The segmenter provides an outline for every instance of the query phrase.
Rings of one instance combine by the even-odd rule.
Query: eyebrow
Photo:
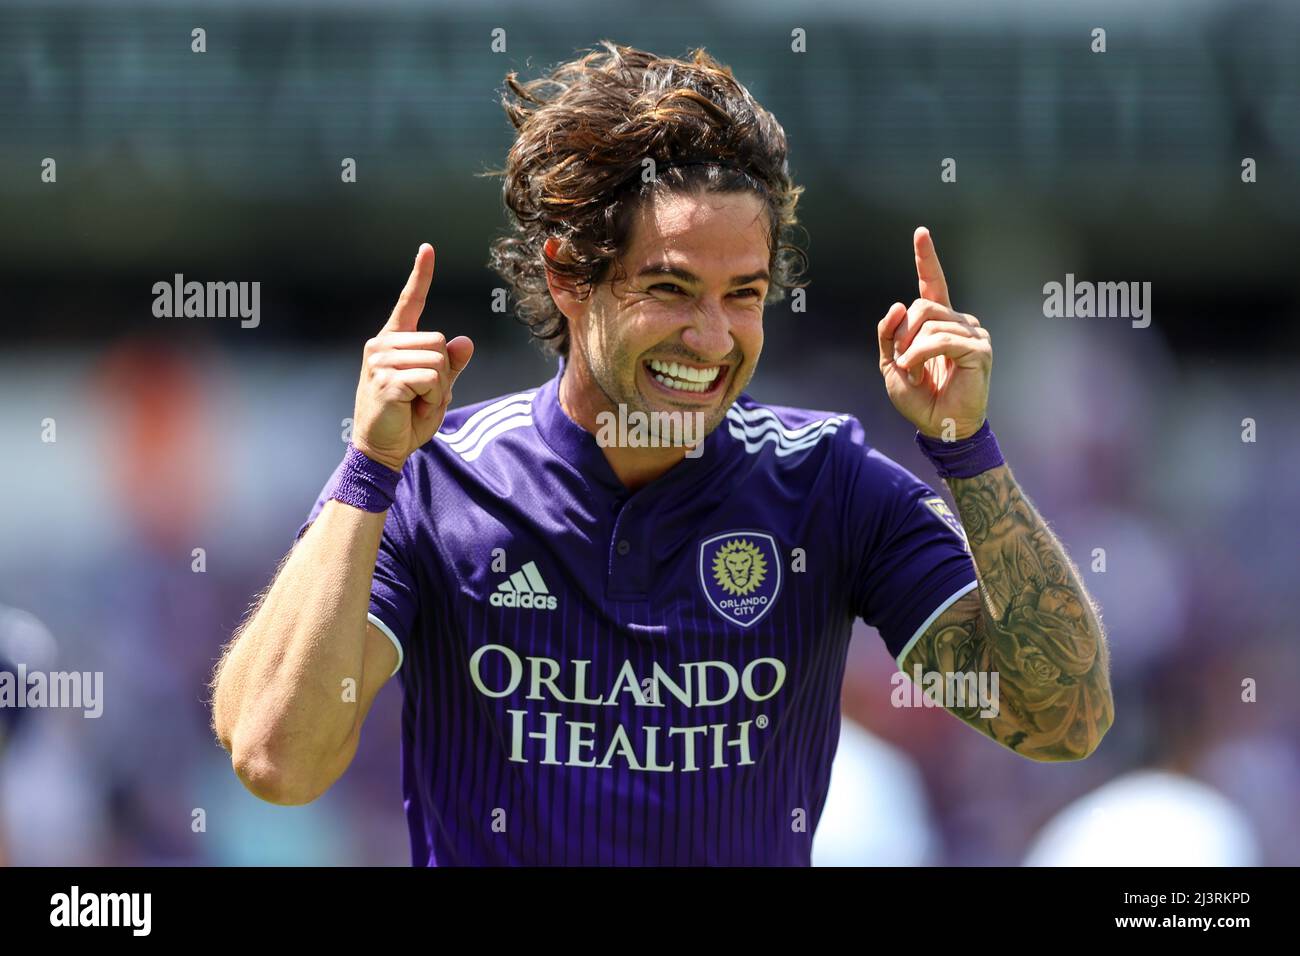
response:
[[[662,263],[653,263],[642,268],[637,274],[637,278],[660,275],[673,277],[692,284],[701,284],[702,280],[690,271]],[[735,286],[751,283],[759,280],[770,282],[770,273],[765,269],[760,271],[733,277],[730,281],[730,285]]]

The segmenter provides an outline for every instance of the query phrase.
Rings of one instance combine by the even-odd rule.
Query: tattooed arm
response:
[[[979,703],[948,708],[959,719],[1019,754],[1040,761],[1075,760],[1091,755],[1114,719],[1106,640],[1098,615],[1072,562],[1025,495],[1005,464],[972,478],[948,480],[968,540],[981,586],[952,604],[917,641],[902,664],[909,676],[918,663],[925,672],[989,674],[998,695],[995,705],[987,709]]]
[[[948,480],[972,553],[980,587],[959,599],[919,638],[902,663],[909,674],[915,666],[946,676],[955,672],[988,674],[986,688],[993,689],[992,674],[997,673],[997,716],[980,716],[996,708],[979,705],[949,708],[960,719],[1025,757],[1046,761],[1082,759],[1092,753],[1114,719],[1105,638],[1097,614],[1071,561],[1004,464],[970,478]],[[975,316],[953,310],[946,279],[929,231],[921,226],[913,236],[919,295],[910,308],[895,302],[878,325],[881,372],[893,406],[926,436],[960,441],[976,433],[986,420],[992,354],[990,334]]]
[[[988,674],[987,689],[993,689],[992,674],[997,674],[996,717],[982,717],[996,709],[980,705],[949,708],[961,720],[1030,760],[1079,760],[1093,752],[1114,719],[1105,635],[1075,566],[1004,464],[968,479],[948,479],[971,550],[981,587],[956,600],[918,640],[901,664],[911,673],[916,665],[938,674]],[[993,352],[988,330],[971,313],[955,311],[930,231],[922,226],[912,235],[920,297],[908,307],[896,301],[876,328],[880,343],[880,371],[892,404],[927,437],[962,441],[984,425]]]

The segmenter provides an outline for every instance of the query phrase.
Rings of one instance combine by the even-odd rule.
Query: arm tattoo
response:
[[[1096,610],[1072,562],[1004,464],[970,479],[948,479],[970,546],[980,587],[948,607],[910,651],[904,669],[910,674],[918,662],[926,672],[998,675],[996,716],[981,716],[981,705],[948,707],[957,717],[1011,750],[1036,760],[1074,760],[1090,755],[1114,720],[1106,640]]]

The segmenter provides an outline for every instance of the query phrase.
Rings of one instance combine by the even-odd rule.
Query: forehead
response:
[[[699,192],[689,195],[664,192],[656,194],[639,208],[635,217],[625,259],[632,276],[644,265],[659,262],[686,269],[705,279],[712,273],[731,275],[759,271],[767,267],[769,256],[769,238],[766,205],[757,195],[748,192],[717,194]]]

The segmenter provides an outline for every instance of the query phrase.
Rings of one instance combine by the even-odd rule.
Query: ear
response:
[[[585,313],[589,299],[580,299],[575,292],[568,278],[556,275],[547,267],[546,274],[548,289],[558,310],[572,322],[581,320]],[[566,261],[563,241],[553,236],[546,239],[544,246],[545,253],[552,259]]]

